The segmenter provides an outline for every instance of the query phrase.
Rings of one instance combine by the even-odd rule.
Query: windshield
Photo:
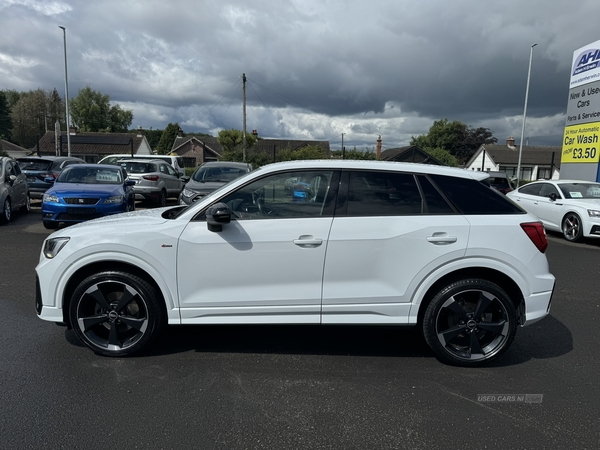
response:
[[[221,182],[226,183],[239,177],[246,173],[246,170],[240,168],[232,167],[205,166],[199,168],[192,176],[192,180],[199,182]]]
[[[157,172],[158,170],[154,163],[141,162],[135,161],[129,161],[125,162],[121,162],[120,165],[125,168],[128,173],[133,174],[146,173]]]
[[[55,181],[63,183],[94,184],[120,184],[123,182],[120,169],[93,168],[72,167],[64,170]]]
[[[600,183],[566,183],[562,184],[558,184],[561,190],[566,199],[600,199]]]
[[[36,159],[18,159],[17,161],[19,165],[22,170],[35,171],[49,171],[52,165],[52,161]]]

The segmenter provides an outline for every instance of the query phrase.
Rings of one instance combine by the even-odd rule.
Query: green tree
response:
[[[0,91],[0,139],[9,140],[11,135],[12,123],[6,95],[3,91]]]
[[[37,138],[42,136],[46,131],[48,123],[47,98],[49,94],[39,88],[38,90],[21,94],[11,110],[11,119],[13,126],[11,133],[12,140],[25,148],[29,148],[35,145]]]
[[[158,144],[155,149],[156,153],[161,154],[166,154],[170,152],[172,148],[180,128],[178,123],[169,123],[165,130],[163,131]]]
[[[243,131],[234,129],[229,130],[222,130],[218,133],[217,140],[223,149],[223,158],[221,159],[228,160],[239,161],[243,160],[243,149],[241,148],[243,143]],[[246,150],[250,149],[257,141],[257,137],[246,131]]]
[[[475,152],[482,144],[495,144],[497,140],[489,129],[481,127],[474,129],[461,122],[457,121],[450,122],[448,119],[435,120],[427,134],[411,138],[410,145],[415,145],[424,150],[429,149],[444,149],[457,159],[459,164],[464,164]]]
[[[133,120],[133,114],[131,110],[123,110],[118,104],[111,106],[109,96],[93,90],[89,85],[79,91],[78,95],[69,102],[70,112],[73,122],[81,131],[88,132],[96,132],[100,131],[113,132],[122,132],[127,131]]]
[[[458,160],[446,150],[442,148],[432,148],[426,147],[421,149],[435,158],[439,161],[448,166],[454,167],[458,166]]]
[[[375,152],[367,149],[363,151],[359,150],[355,146],[354,148],[345,152],[345,156],[341,150],[332,151],[331,153],[334,158],[340,159],[342,158],[350,160],[376,160],[377,157]]]

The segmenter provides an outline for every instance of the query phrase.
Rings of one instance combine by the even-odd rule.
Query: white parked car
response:
[[[541,220],[547,230],[561,232],[567,241],[579,242],[584,238],[600,238],[600,183],[574,180],[546,180],[529,183],[507,194],[512,199],[521,207]]]
[[[542,224],[483,182],[487,174],[444,167],[404,163],[339,161],[296,161],[269,165],[244,175],[191,205],[133,212],[69,227],[50,235],[44,243],[37,269],[37,314],[44,320],[67,323],[87,347],[100,354],[121,357],[146,348],[166,324],[390,324],[420,327],[431,349],[440,360],[455,365],[477,366],[497,358],[511,345],[517,326],[531,324],[548,315],[554,283],[545,254],[547,243]]]

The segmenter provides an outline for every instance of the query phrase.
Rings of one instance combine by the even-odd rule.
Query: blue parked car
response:
[[[56,229],[61,222],[68,223],[75,223],[110,215],[135,210],[135,196],[132,186],[136,183],[128,179],[126,170],[122,167],[111,165],[87,164],[77,164],[65,168],[59,175],[50,189],[43,195],[42,206],[42,218],[44,227],[48,229]],[[52,178],[46,178],[47,181],[52,182]]]

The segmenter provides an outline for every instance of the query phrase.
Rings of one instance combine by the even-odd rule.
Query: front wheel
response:
[[[570,212],[566,215],[563,220],[562,226],[562,230],[564,238],[569,241],[574,242],[578,242],[582,240],[583,236],[583,229],[581,220],[579,216],[575,213]]]
[[[513,303],[507,294],[496,284],[482,279],[466,279],[455,282],[444,288],[434,297],[426,309],[423,321],[423,330],[426,341],[438,359],[449,364],[468,367],[484,365],[497,358],[508,349],[516,333],[517,315]]]
[[[29,213],[31,209],[31,204],[29,195],[27,195],[26,198],[26,203],[20,208],[20,212],[25,213]]]
[[[71,325],[79,339],[97,354],[120,357],[136,353],[149,345],[160,333],[166,323],[166,316],[161,298],[156,289],[143,279],[127,273],[107,271],[93,275],[82,281],[73,294],[69,308]]]
[[[11,203],[9,198],[6,198],[4,202],[2,215],[1,213],[0,218],[0,223],[6,223],[10,222],[11,218]]]
[[[59,225],[59,223],[54,221],[43,221],[43,226],[47,229],[57,229]]]

